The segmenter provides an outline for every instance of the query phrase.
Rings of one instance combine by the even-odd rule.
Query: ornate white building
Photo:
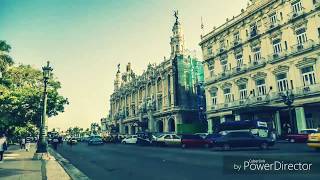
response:
[[[170,43],[171,47],[170,59],[165,59],[159,64],[149,64],[146,70],[139,76],[134,73],[131,67],[131,63],[127,64],[125,72],[121,73],[119,64],[114,83],[114,92],[111,96],[110,101],[110,106],[109,119],[112,123],[113,131],[123,134],[134,134],[139,131],[160,132],[180,132],[191,131],[196,128],[199,121],[198,85],[203,81],[203,65],[197,58],[190,55],[186,52],[184,45],[184,38],[177,12],[175,14],[176,20],[172,29],[172,35]]]
[[[268,122],[270,127],[275,128],[279,135],[285,133],[284,124],[290,124],[296,132],[306,128],[316,128],[320,126],[320,43],[320,0],[252,0],[247,8],[241,11],[240,15],[234,17],[204,36],[202,36],[200,44],[202,48],[204,63],[208,126],[209,132],[214,131],[216,125],[225,121],[250,120],[263,120]]]

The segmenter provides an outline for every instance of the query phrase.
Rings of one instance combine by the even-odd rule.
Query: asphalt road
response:
[[[277,144],[272,149],[264,151],[255,149],[240,149],[228,151],[223,151],[208,149],[187,149],[164,147],[142,147],[134,145],[111,144],[107,144],[100,146],[88,146],[85,144],[79,143],[71,148],[65,144],[57,150],[59,153],[76,167],[90,178],[94,180],[106,179],[109,180],[178,180],[225,179],[235,179],[239,180],[244,179],[275,180],[279,179],[288,180],[320,179],[320,153],[310,149],[304,144],[291,144],[287,143]],[[256,173],[261,171],[251,171],[253,174],[248,173],[248,171],[240,173],[233,170],[227,169],[224,167],[233,168],[233,163],[238,163],[237,157],[248,157],[256,160],[266,158],[282,161],[311,162],[317,170],[312,173],[304,171],[282,171],[278,174],[274,171],[270,172],[262,171],[266,174],[260,173]]]

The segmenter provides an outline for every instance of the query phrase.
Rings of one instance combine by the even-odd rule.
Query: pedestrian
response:
[[[22,137],[21,142],[21,149],[25,149],[26,147],[25,146],[26,142],[24,137]]]
[[[63,139],[62,136],[60,136],[58,137],[59,143],[62,147],[63,143]]]
[[[26,137],[25,142],[25,147],[26,151],[29,151],[30,149],[31,142],[31,138],[30,137]]]
[[[59,141],[58,137],[54,137],[52,141],[52,144],[54,148],[54,150],[58,150],[57,149],[59,143]]]
[[[0,135],[0,163],[3,163],[3,157],[4,151],[8,150],[7,149],[7,141],[5,136],[2,132]]]

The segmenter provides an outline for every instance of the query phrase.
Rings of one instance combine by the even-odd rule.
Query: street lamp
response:
[[[54,70],[50,67],[50,63],[51,62],[47,61],[47,66],[45,66],[42,68],[43,72],[44,90],[43,97],[43,110],[42,119],[40,127],[40,134],[36,153],[47,153],[47,115],[46,111],[47,105],[47,84],[49,79],[51,75],[51,71]]]
[[[294,93],[293,95],[292,91],[287,90],[285,94],[282,94],[282,99],[285,105],[286,104],[288,106],[289,110],[289,118],[291,129],[291,134],[293,131],[294,125],[292,117],[292,105],[294,101]]]

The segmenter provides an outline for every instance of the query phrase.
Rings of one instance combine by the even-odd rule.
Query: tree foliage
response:
[[[3,61],[0,62],[3,63],[5,68],[1,69],[2,77],[0,81],[0,129],[7,129],[10,127],[27,127],[33,125],[39,126],[41,121],[43,98],[43,79],[41,71],[29,65],[16,65],[12,63]],[[59,94],[58,90],[61,88],[60,82],[52,75],[48,83],[48,87],[47,114],[49,117],[58,115],[60,112],[64,112],[65,105],[68,104],[68,100]],[[8,45],[5,45],[4,41],[0,41],[0,52],[8,52],[12,48]]]

